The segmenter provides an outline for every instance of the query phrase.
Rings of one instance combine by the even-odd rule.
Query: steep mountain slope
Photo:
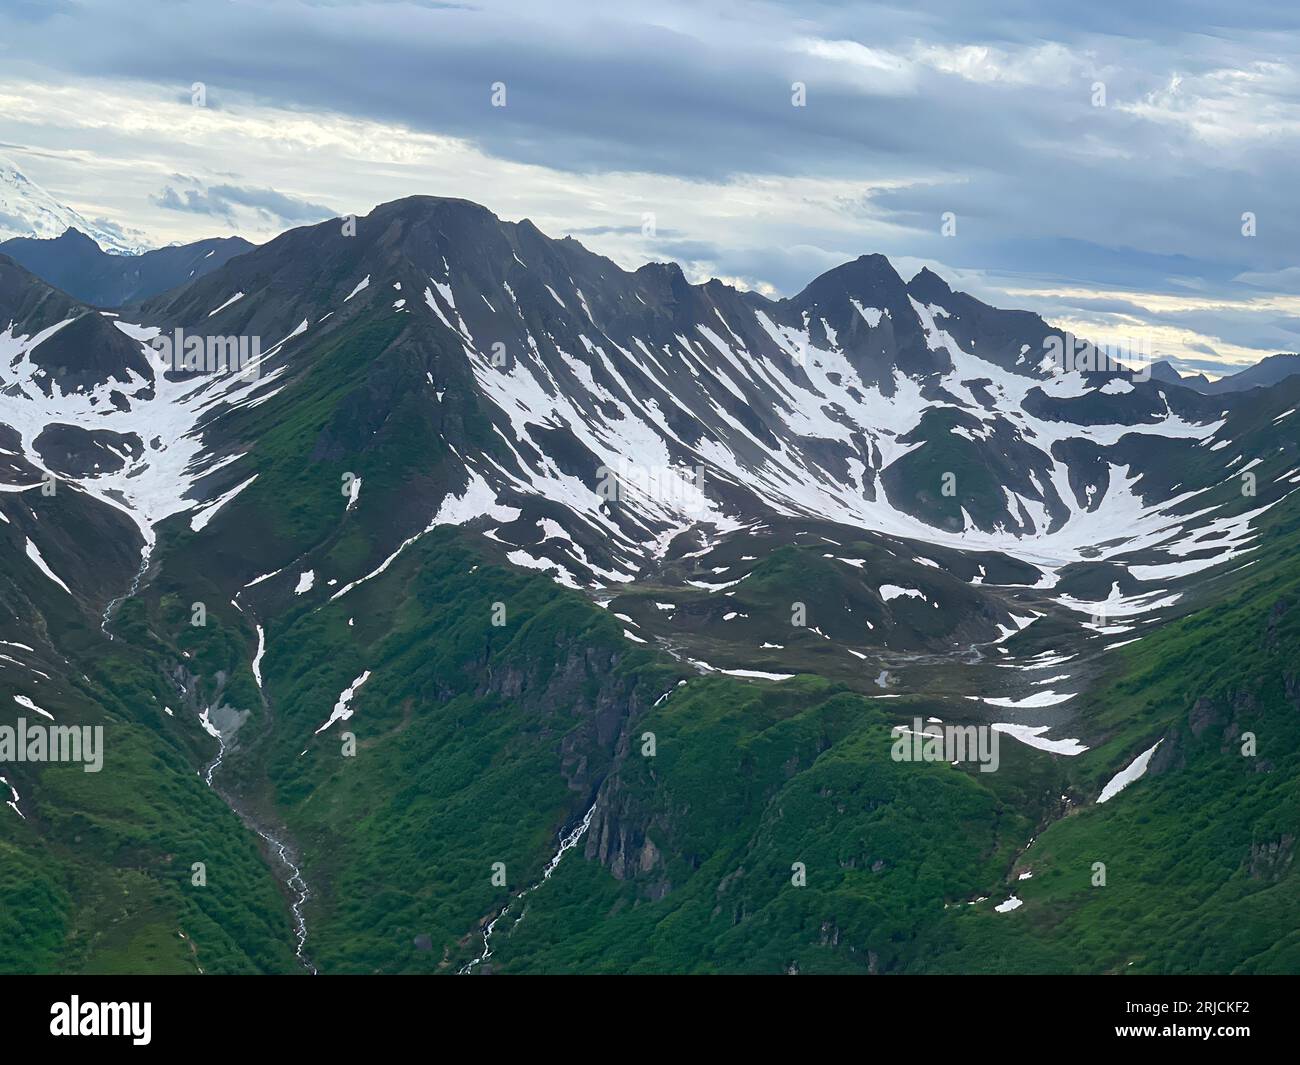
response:
[[[276,337],[321,326],[323,336],[384,306],[405,336],[420,336],[437,364],[425,370],[425,392],[434,397],[465,382],[487,400],[489,462],[460,469],[461,483],[486,484],[496,501],[539,496],[571,513],[593,567],[559,544],[540,547],[535,564],[554,566],[579,582],[631,580],[684,530],[705,526],[724,531],[770,516],[841,519],[858,527],[967,548],[1009,549],[1046,569],[1081,559],[1105,521],[1132,514],[1138,523],[1108,554],[1143,547],[1154,507],[1128,484],[1142,474],[1139,455],[1128,456],[1137,435],[1175,441],[1173,452],[1186,456],[1213,434],[1232,405],[1114,373],[1064,373],[1044,365],[1045,324],[1031,316],[987,309],[986,350],[974,357],[961,348],[962,316],[913,295],[882,258],[865,258],[826,274],[795,299],[773,303],[717,285],[689,286],[672,267],[649,267],[628,275],[571,242],[549,242],[527,224],[504,225],[480,208],[448,201],[406,201],[377,210],[355,239],[333,236],[333,223],[288,234],[260,253],[166,300],[148,301],[132,313],[192,328]],[[601,467],[619,473],[627,466],[609,502],[593,490],[577,502],[566,479],[581,465],[584,490],[596,488]],[[923,299],[938,298],[924,273],[912,283]],[[1124,461],[1125,480],[1110,486],[1112,456]],[[475,252],[455,268],[446,257],[466,247]],[[698,492],[686,476],[701,464],[706,472]],[[224,307],[209,324],[207,316],[243,291],[256,293]],[[955,492],[944,494],[941,472],[954,473]],[[1157,501],[1185,511],[1187,499]]]
[[[166,247],[131,255],[106,252],[90,237],[75,228],[70,228],[55,238],[16,237],[0,242],[0,252],[51,284],[94,306],[110,308],[157,294],[209,273],[235,256],[255,246],[239,237],[205,239],[189,244]]]
[[[1123,366],[1061,365],[1051,354],[1064,337],[1034,315],[984,306],[927,271],[905,282],[882,256],[862,256],[778,302],[652,264],[635,272],[465,202],[420,197],[378,207],[349,237],[338,221],[292,231],[177,289],[102,314],[0,261],[0,437],[6,461],[4,591],[21,605],[7,639],[37,657],[0,663],[0,682],[37,703],[77,686],[89,714],[120,715],[195,777],[165,795],[224,799],[268,845],[261,873],[243,872],[224,966],[272,966],[268,934],[289,968],[295,953],[325,971],[906,969],[961,967],[940,934],[953,907],[1000,887],[1030,839],[1086,840],[1114,815],[1090,807],[1106,781],[1177,724],[1200,677],[1174,681],[1189,632],[1228,685],[1266,691],[1295,634],[1279,622],[1266,662],[1222,654],[1260,622],[1253,607],[1226,623],[1242,587],[1288,587],[1300,476],[1300,377],[1268,390],[1210,398]],[[891,727],[918,719],[991,726],[1003,740],[999,771],[891,759]],[[1269,771],[1238,782],[1216,869],[1235,862],[1242,831],[1285,850],[1286,825],[1261,816],[1296,767],[1275,757]],[[62,794],[55,766],[16,777],[20,815],[0,822],[24,857],[53,846]],[[1104,949],[1071,962],[1068,939],[1036,921],[1004,967],[1101,969],[1116,963]],[[212,352],[247,356],[234,371],[161,363],[149,343],[189,337]],[[1127,835],[1132,847],[1167,843],[1171,869],[1199,842],[1174,832],[1171,808]],[[1142,783],[1196,791],[1209,751],[1186,756]],[[1281,964],[1252,943],[1214,955],[1214,968]],[[1213,881],[1189,886],[1204,919],[1218,912]],[[1070,896],[1059,905],[1084,923],[1112,918]],[[239,837],[233,814],[209,820]]]
[[[72,228],[87,235],[106,251],[127,255],[140,253],[144,248],[111,229],[90,222],[74,210],[58,202],[44,189],[32,181],[9,159],[0,155],[0,242],[17,237],[23,238],[54,239]]]
[[[121,412],[102,396],[122,395],[113,386],[148,369],[140,351],[103,317],[0,258],[0,399],[7,403],[0,447],[0,730],[77,729],[77,761],[38,761],[6,748],[0,769],[3,820],[0,831],[0,970],[27,972],[282,972],[294,968],[291,918],[252,836],[194,772],[206,757],[206,735],[194,731],[193,703],[166,680],[165,668],[142,628],[110,641],[101,616],[129,590],[141,563],[142,531],[116,490],[95,484],[152,445],[146,432],[134,438],[136,451],[123,451],[126,435],[107,429],[78,429],[75,422]],[[194,887],[195,862],[213,870],[215,891]],[[25,418],[52,411],[68,421],[33,425]],[[64,386],[77,398],[65,406]],[[97,486],[87,491],[74,478]]]
[[[333,223],[292,232],[189,287],[123,311],[145,322],[287,340],[264,365],[288,398],[319,368],[340,405],[291,444],[274,415],[288,400],[226,415],[212,438],[223,455],[285,439],[284,463],[235,462],[231,484],[258,475],[248,500],[301,491],[305,457],[395,500],[377,520],[359,506],[345,552],[324,511],[286,538],[267,528],[266,568],[245,565],[244,581],[287,567],[248,593],[256,605],[291,594],[300,572],[320,572],[307,602],[342,597],[439,522],[481,522],[503,561],[549,571],[567,585],[641,596],[612,607],[700,663],[744,669],[764,644],[829,641],[846,671],[871,650],[951,652],[1002,639],[1038,618],[1072,626],[1084,636],[1119,634],[1188,602],[1180,584],[1234,557],[1253,540],[1252,522],[1290,491],[1281,454],[1249,460],[1230,444],[1244,420],[1232,399],[1210,399],[1120,370],[1062,370],[1046,353],[1057,334],[1035,316],[983,307],[925,272],[906,285],[881,257],[865,257],[820,277],[795,299],[773,302],[715,284],[691,286],[670,266],[625,273],[571,241],[549,241],[526,222],[513,226],[466,202],[417,199],[381,207],[349,238]],[[810,535],[829,540],[822,615],[791,632],[785,622],[806,572],[767,573],[770,561],[738,546],[753,536],[769,550]],[[768,603],[766,628],[732,602]],[[691,605],[671,612],[654,607],[654,596]]]

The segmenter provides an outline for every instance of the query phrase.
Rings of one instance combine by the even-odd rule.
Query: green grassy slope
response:
[[[7,766],[5,775],[18,782],[25,821],[5,808],[0,825],[0,972],[162,973],[295,971],[288,908],[258,851],[257,841],[195,772],[202,755],[161,708],[168,697],[158,661],[150,654],[126,649],[120,640],[104,656],[84,662],[89,673],[58,723],[103,725],[104,765],[96,774],[65,764]],[[193,863],[204,863],[206,885],[193,884]]]

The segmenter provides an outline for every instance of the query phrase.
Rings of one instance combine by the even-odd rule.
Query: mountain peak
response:
[[[1151,375],[1153,379],[1173,383],[1181,383],[1184,377],[1168,359],[1155,360],[1151,365]]]
[[[486,216],[496,219],[497,217],[490,209],[474,201],[462,198],[422,194],[415,194],[381,204],[374,209],[371,215],[400,215],[406,217],[421,217],[430,215],[465,214]]]
[[[18,331],[30,334],[79,313],[82,309],[72,298],[28,270],[19,262],[0,251],[0,323],[15,325]]]
[[[1171,383],[1178,383],[1202,393],[1214,395],[1276,385],[1289,378],[1300,373],[1300,354],[1279,353],[1262,358],[1256,363],[1242,370],[1211,380],[1203,373],[1181,375],[1168,360],[1160,360],[1152,364],[1152,377]]]
[[[69,226],[55,241],[70,245],[94,246],[96,250],[101,250],[97,241],[92,237],[74,226]]]
[[[910,293],[922,303],[934,303],[953,294],[951,286],[941,277],[928,267],[923,267],[911,280],[907,286]]]
[[[210,238],[189,245],[173,245],[130,256],[103,250],[93,236],[71,226],[54,238],[18,237],[0,242],[0,252],[31,273],[86,304],[100,307],[115,307],[159,293],[206,274],[254,246],[240,237]]]
[[[661,277],[673,281],[680,279],[684,280],[685,276],[679,264],[671,261],[655,261],[649,262],[638,268],[635,273],[649,277]]]
[[[900,290],[904,287],[904,283],[887,257],[879,253],[862,255],[822,273],[811,281],[796,300],[802,299],[805,294],[816,294],[821,297],[834,293],[858,296],[876,291],[883,287]]]

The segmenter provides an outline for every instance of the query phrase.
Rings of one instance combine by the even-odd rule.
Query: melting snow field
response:
[[[42,573],[71,596],[71,591],[63,580],[57,576],[45,561],[37,547],[30,538],[26,538],[26,554],[35,564]]]
[[[1106,784],[1096,800],[1098,804],[1105,803],[1145,774],[1151,759],[1163,738],[1141,754],[1131,763],[1117,774]]]
[[[1006,708],[1033,708],[1057,705],[1072,699],[1078,693],[1059,693],[1050,690],[1032,694],[1023,698],[967,696],[971,701],[980,701],[990,705]]]
[[[731,676],[752,679],[761,679],[775,681],[789,680],[797,674],[776,673],[742,669],[722,669],[718,671]]]
[[[263,690],[263,680],[261,670],[261,663],[265,653],[265,633],[262,625],[257,623],[256,628],[258,640],[256,652],[251,664],[252,671],[259,690]]]
[[[337,721],[349,719],[353,713],[350,704],[357,691],[363,686],[372,674],[367,670],[360,675],[346,688],[342,691],[334,707],[330,716],[315,732],[319,734],[328,728]]]
[[[42,715],[48,719],[54,720],[53,715],[33,702],[29,697],[22,695],[14,695],[14,700],[18,705]]]
[[[1049,740],[1042,735],[1049,730],[1049,726],[1031,726],[1020,724],[996,723],[991,726],[994,731],[1004,733],[1024,744],[1051,753],[1069,756],[1075,756],[1085,752],[1089,749],[1077,739]]]
[[[252,477],[211,504],[195,492],[200,479],[241,456],[234,455],[221,459],[205,455],[197,427],[200,419],[224,401],[233,408],[265,398],[275,374],[259,377],[229,373],[173,382],[157,372],[148,379],[129,369],[123,371],[126,381],[111,380],[92,389],[65,392],[33,361],[31,352],[76,319],[69,319],[31,336],[14,334],[11,327],[0,333],[0,365],[6,367],[6,387],[0,393],[0,422],[11,426],[20,434],[22,457],[43,474],[53,477],[33,443],[49,425],[70,425],[89,430],[105,430],[140,440],[144,451],[137,457],[121,451],[122,468],[74,478],[60,476],[131,519],[141,534],[147,553],[155,541],[154,525],[173,514],[200,508],[190,523],[195,530],[203,528],[222,504],[252,483]],[[159,330],[113,320],[114,327],[139,344],[149,365],[157,367],[157,353],[146,343],[159,335]],[[278,350],[283,340],[261,355],[261,362]]]
[[[898,371],[880,385],[863,381],[829,328],[817,343],[808,330],[778,324],[762,309],[714,311],[712,321],[654,351],[638,337],[623,348],[600,330],[585,296],[571,283],[552,286],[554,305],[578,316],[581,350],[550,352],[527,334],[525,351],[503,367],[491,358],[492,341],[473,336],[457,305],[458,276],[444,260],[444,277],[430,277],[422,305],[464,348],[479,387],[505,420],[492,426],[509,452],[506,463],[484,455],[465,457],[467,488],[446,500],[429,525],[461,524],[483,515],[510,522],[518,513],[496,502],[504,489],[541,496],[563,507],[586,531],[611,544],[615,568],[597,567],[561,524],[551,521],[541,554],[516,545],[509,558],[578,588],[577,565],[606,582],[628,582],[680,532],[702,525],[724,534],[741,527],[708,489],[728,483],[750,487],[778,512],[795,517],[814,516],[949,547],[999,550],[1041,568],[1040,587],[1051,587],[1062,565],[1152,549],[1171,557],[1132,568],[1140,580],[1163,580],[1222,563],[1249,547],[1252,520],[1267,507],[1244,515],[1212,517],[1208,509],[1179,515],[1195,492],[1147,505],[1139,491],[1140,473],[1110,464],[1109,486],[1080,505],[1065,465],[1052,457],[1052,445],[1072,439],[1110,445],[1131,433],[1209,442],[1224,422],[1189,423],[1172,412],[1149,424],[1086,425],[1032,416],[1023,407],[1035,389],[1057,398],[1088,394],[1081,376],[1035,377],[1012,373],[966,350],[939,324],[950,315],[942,306],[911,303],[930,349],[946,354],[953,367],[936,385],[984,423],[974,435],[984,439],[995,422],[1014,424],[1024,441],[1042,454],[1043,492],[1059,497],[1068,518],[1053,523],[1041,500],[1011,493],[1010,505],[1033,520],[1026,530],[982,531],[969,522],[959,533],[933,527],[895,507],[881,488],[880,476],[891,463],[921,444],[899,442],[942,402],[923,397],[919,382]],[[17,379],[0,397],[0,419],[20,431],[25,458],[45,470],[31,443],[48,424],[72,424],[135,435],[145,443],[144,453],[115,472],[80,478],[80,486],[133,518],[149,548],[157,521],[192,509],[191,527],[199,532],[223,506],[254,482],[250,477],[216,499],[195,498],[201,478],[240,456],[206,456],[196,426],[207,413],[261,403],[279,389],[272,383],[284,366],[264,378],[110,382],[91,391],[44,396],[29,352],[68,323],[61,323],[33,337],[0,334],[0,365],[11,363]],[[651,490],[626,477],[624,499],[644,535],[610,519],[597,492],[557,466],[529,431],[567,429],[603,465],[658,470],[677,491]],[[768,396],[781,428],[774,442],[761,440],[718,403],[701,371],[739,402]],[[823,468],[801,441],[812,439],[839,446],[848,470]],[[1140,604],[1115,596],[1104,605],[1112,613],[1157,609],[1173,598]],[[506,285],[499,297],[484,301],[494,314],[523,313]],[[928,600],[919,589],[885,584],[881,598]],[[114,326],[144,346],[158,331],[115,321]],[[890,312],[856,303],[864,323],[879,328]],[[752,350],[740,337],[764,334],[781,354]],[[374,571],[334,592],[334,599],[384,570],[418,533]],[[709,471],[703,491],[685,475],[692,461]],[[685,419],[704,429],[688,446],[679,430]],[[262,356],[262,361],[307,329],[307,320]],[[372,284],[369,274],[354,284],[345,304]],[[236,291],[209,315],[250,298]],[[358,504],[360,477],[349,492],[348,511]],[[1063,605],[1092,612],[1094,605],[1062,598]],[[114,391],[127,398],[125,411],[109,401]],[[989,381],[977,394],[965,381]],[[1121,381],[1104,391],[1126,393]]]
[[[2,775],[0,775],[0,785],[7,787],[11,794],[11,798],[6,801],[6,805],[10,807],[19,817],[25,820],[25,816],[17,805],[21,797],[15,787]]]

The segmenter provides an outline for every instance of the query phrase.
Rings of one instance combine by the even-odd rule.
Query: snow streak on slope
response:
[[[1096,800],[1098,804],[1105,803],[1145,774],[1151,759],[1162,740],[1158,740],[1153,746],[1143,752],[1131,763],[1117,774],[1106,784]]]
[[[353,713],[350,704],[357,691],[364,685],[371,675],[370,670],[365,670],[347,687],[342,691],[328,719],[315,731],[317,734],[325,730],[336,721],[349,719]]]
[[[920,380],[895,369],[880,384],[867,382],[833,338],[819,345],[808,328],[779,324],[762,308],[746,308],[744,322],[715,313],[713,322],[654,350],[640,339],[623,346],[600,332],[600,317],[570,312],[582,348],[570,351],[554,332],[526,332],[525,347],[504,363],[492,357],[495,340],[476,336],[456,309],[458,274],[450,267],[447,280],[426,289],[426,304],[469,359],[479,388],[503,416],[493,428],[511,450],[514,461],[469,460],[494,489],[543,497],[569,511],[577,527],[609,537],[619,566],[596,577],[605,582],[631,579],[683,530],[704,526],[728,533],[744,526],[746,517],[722,500],[734,490],[753,496],[755,511],[820,518],[960,549],[1000,551],[1052,574],[1068,564],[1152,551],[1172,555],[1188,571],[1224,562],[1250,540],[1253,513],[1212,517],[1212,506],[1186,513],[1200,492],[1148,499],[1141,470],[1104,460],[1109,483],[1080,502],[1058,445],[1074,443],[1109,447],[1134,434],[1198,443],[1218,432],[1224,421],[1191,422],[1168,408],[1153,422],[1084,424],[1031,414],[1043,400],[1121,394],[1073,373],[1015,374],[966,350],[936,322],[948,316],[942,307],[911,300],[911,312],[930,349],[945,356],[952,369]],[[1007,492],[1022,525],[983,530],[969,520],[960,532],[937,527],[894,505],[881,478],[896,461],[928,443],[918,431],[927,415],[946,409],[981,420],[981,430],[961,430],[975,441],[1006,432],[1032,461],[1030,475],[1040,498]],[[593,469],[618,471],[626,520],[613,523],[601,494],[556,465],[543,446],[549,432],[569,433],[593,458]],[[729,409],[731,398],[761,415],[771,434],[758,432]],[[741,336],[766,335],[780,355],[745,344]],[[1226,548],[1209,557],[1186,561],[1186,554],[1212,544]],[[688,470],[703,468],[702,493],[689,492]],[[628,471],[657,471],[647,492]],[[497,306],[521,310],[508,286]],[[553,551],[538,565],[555,565]]]
[[[42,556],[39,550],[30,538],[26,538],[26,554],[35,564],[42,573],[70,595],[72,594],[66,583],[53,572]]]

